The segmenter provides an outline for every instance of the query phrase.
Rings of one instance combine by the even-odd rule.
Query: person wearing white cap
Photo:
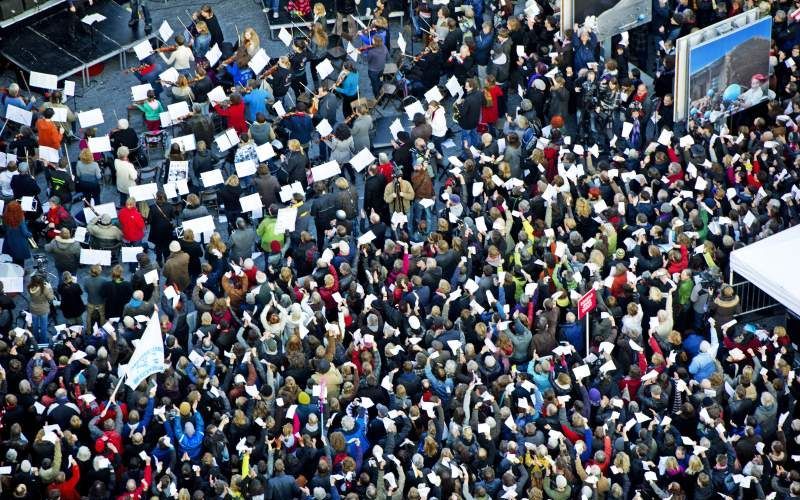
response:
[[[163,270],[163,274],[166,279],[168,284],[171,283],[177,285],[180,290],[187,289],[190,283],[189,266],[190,257],[187,253],[182,251],[180,244],[176,241],[172,241],[169,245],[170,256],[165,262]]]

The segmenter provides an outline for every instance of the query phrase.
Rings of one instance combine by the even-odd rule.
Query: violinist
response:
[[[312,100],[311,113],[314,117],[314,123],[316,124],[320,122],[324,119],[328,121],[329,125],[337,122],[337,116],[341,105],[338,96],[331,90],[334,82],[329,79],[325,79],[317,89],[317,94],[313,96]],[[329,152],[328,148],[324,141],[319,142],[319,149],[320,157],[323,161],[327,161]]]
[[[181,35],[175,35],[175,46],[174,50],[169,50],[170,54],[166,57],[164,53],[166,48],[159,49],[159,55],[166,64],[171,65],[181,74],[189,77],[192,64],[195,60],[194,54],[190,48],[185,46],[185,38]]]
[[[291,87],[296,97],[304,92],[304,85],[307,81],[306,74],[306,66],[308,61],[309,53],[307,49],[305,40],[299,39],[293,41],[292,48],[292,52],[289,57],[291,68]]]
[[[373,34],[371,45],[366,54],[366,58],[368,70],[368,74],[372,88],[373,96],[377,99],[380,94],[382,83],[382,78],[388,56],[388,50],[384,43],[384,40],[380,34]]]
[[[199,65],[196,68],[196,77],[189,82],[194,96],[194,104],[202,104],[204,112],[207,112],[208,106],[208,99],[207,94],[213,89],[213,84],[211,80],[203,66]]]
[[[319,63],[326,59],[329,45],[329,39],[324,25],[319,22],[315,22],[312,27],[311,31],[309,47],[309,57],[313,82],[315,86],[319,85],[317,67]]]
[[[372,37],[376,35],[376,34],[380,36],[384,45],[387,45],[387,31],[388,23],[385,17],[376,17],[372,22],[370,28],[359,32],[359,36],[362,46],[367,46],[371,45]]]
[[[371,141],[374,131],[374,121],[368,110],[367,106],[358,103],[354,110],[354,118],[351,114],[352,121],[350,121],[351,132],[352,132],[355,151],[359,152],[366,147],[371,147]]]
[[[260,40],[259,36],[256,31],[251,27],[247,27],[244,31],[242,35],[242,43],[248,55],[252,58],[260,49]]]
[[[165,108],[157,98],[154,90],[149,90],[147,93],[147,98],[145,101],[135,105],[135,107],[144,114],[145,124],[148,131],[153,132],[158,132],[161,128],[160,113],[164,112]]]
[[[419,97],[439,82],[443,71],[443,65],[438,45],[434,40],[419,54],[415,57],[411,69],[407,72],[406,77],[412,94]]]
[[[189,84],[189,79],[184,75],[180,75],[175,86],[171,87],[172,101],[174,103],[183,101],[190,105],[193,102],[195,97],[192,89]]]
[[[196,61],[206,60],[206,55],[211,46],[211,36],[209,32],[207,24],[203,21],[198,21],[194,23],[194,28],[196,32],[192,46]]]
[[[299,141],[303,148],[307,148],[310,144],[313,130],[312,115],[308,113],[308,108],[305,102],[298,102],[294,110],[281,117],[279,122],[285,129],[289,138],[295,139]]]
[[[243,94],[243,98],[245,105],[245,116],[248,122],[254,122],[259,113],[267,114],[267,106],[266,101],[272,98],[271,93],[260,85],[260,82],[254,79],[248,81]]]
[[[242,86],[246,85],[247,81],[255,77],[253,70],[247,65],[252,57],[248,55],[244,46],[240,46],[237,50],[232,63],[225,66],[225,70],[232,83],[232,86]]]
[[[463,40],[463,33],[458,23],[455,19],[449,18],[446,21],[448,30],[441,45],[441,52],[446,55],[449,55],[457,51],[461,45]]]
[[[226,127],[235,129],[238,134],[246,133],[247,129],[247,124],[245,118],[245,106],[241,94],[236,91],[230,95],[229,101],[222,103],[217,103],[214,107],[214,111],[219,115],[226,118]]]
[[[224,36],[218,19],[215,15],[211,6],[205,3],[198,12],[193,13],[192,18],[194,22],[204,21],[211,36],[210,47],[217,43],[221,48],[224,41]]]
[[[270,80],[274,98],[277,101],[284,101],[289,89],[291,88],[292,79],[291,62],[288,56],[281,56],[278,60],[277,64],[268,70],[267,71],[267,78]]]
[[[343,103],[343,112],[344,116],[348,116],[352,114],[352,104],[357,98],[359,90],[359,76],[352,61],[348,59],[343,65],[343,69],[335,85],[334,90],[342,97]]]

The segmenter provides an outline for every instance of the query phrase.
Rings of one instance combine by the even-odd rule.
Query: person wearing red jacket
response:
[[[125,241],[131,243],[136,243],[140,241],[144,238],[145,227],[145,223],[144,219],[136,206],[135,198],[128,198],[124,207],[118,211],[118,221]]]
[[[323,302],[328,312],[335,311],[337,308],[337,303],[332,294],[339,292],[339,287],[338,274],[335,268],[332,264],[328,264],[329,274],[325,275],[324,280],[324,286],[318,289],[318,291]]]
[[[146,467],[145,465],[144,476],[138,485],[134,479],[129,479],[126,484],[126,490],[123,494],[116,496],[117,500],[140,500],[149,488],[152,481],[152,476],[151,459],[149,455],[145,459]]]
[[[71,455],[67,457],[71,466],[70,468],[71,476],[69,480],[66,479],[66,474],[61,470],[56,476],[56,481],[48,486],[48,493],[57,490],[60,494],[60,500],[80,500],[80,495],[77,489],[77,486],[80,479],[80,469],[77,463]]]
[[[233,93],[230,97],[230,104],[224,106],[221,104],[214,105],[214,109],[217,113],[217,114],[226,118],[227,126],[228,128],[232,128],[239,134],[246,134],[248,131],[248,127],[245,118],[245,105],[240,94],[238,93]]]
[[[59,235],[63,224],[68,223],[72,218],[70,214],[60,203],[57,197],[50,198],[50,207],[45,216],[48,225],[47,234],[48,239],[52,239]]]

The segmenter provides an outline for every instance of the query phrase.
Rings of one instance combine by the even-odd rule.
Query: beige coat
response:
[[[384,191],[384,200],[389,206],[391,212],[400,212],[406,214],[409,212],[411,203],[414,199],[414,191],[411,183],[401,178],[399,178],[394,181],[387,184]],[[398,182],[399,186],[394,185]]]
[[[190,277],[188,267],[190,258],[188,253],[181,251],[171,254],[164,264],[163,273],[167,283],[173,283],[177,284],[180,290],[187,290],[190,283]]]

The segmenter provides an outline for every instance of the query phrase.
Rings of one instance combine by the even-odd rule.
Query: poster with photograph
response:
[[[648,1],[632,0],[563,0],[562,7],[562,28],[570,28],[575,24],[584,25],[589,17],[598,40],[606,40],[617,34],[624,32],[649,22],[652,17],[652,3]]]
[[[715,121],[721,117],[729,115],[756,105],[769,98],[769,61],[772,21],[771,17],[765,17],[751,24],[734,30],[690,48],[688,68],[689,79],[688,86],[688,118]]]

